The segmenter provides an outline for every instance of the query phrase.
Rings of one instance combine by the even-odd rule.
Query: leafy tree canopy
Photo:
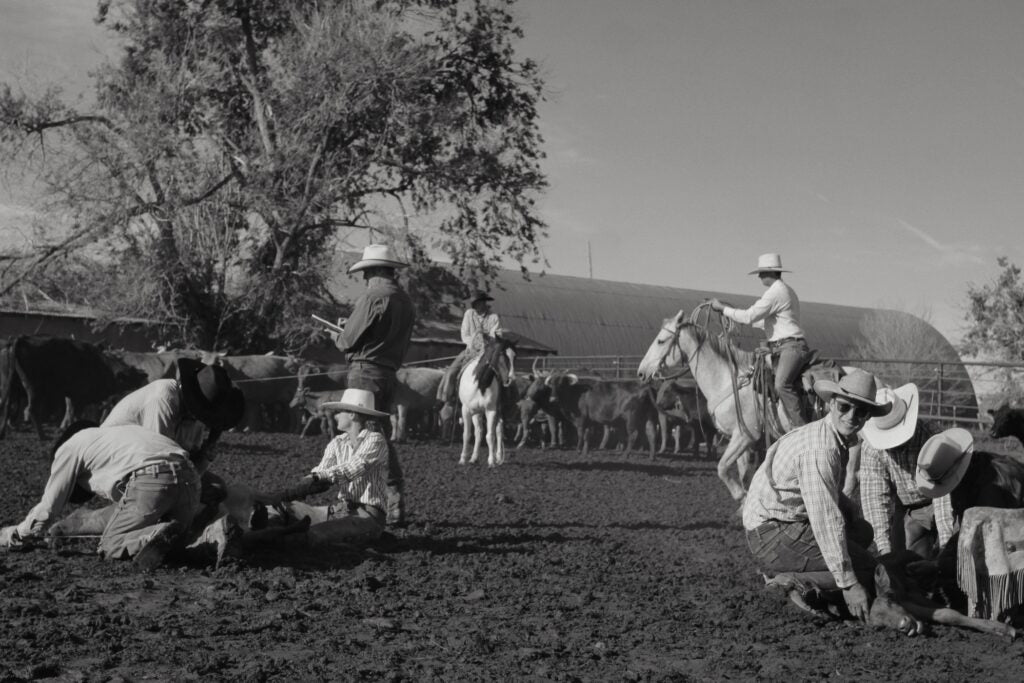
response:
[[[1021,269],[1001,256],[997,261],[1001,270],[992,282],[980,286],[972,284],[968,287],[965,316],[968,326],[961,345],[961,352],[973,356],[984,356],[1007,362],[1024,362],[1024,283],[1021,279]]]
[[[443,299],[429,256],[442,255],[452,262],[448,284],[469,289],[486,283],[504,259],[539,263],[538,243],[547,230],[536,214],[535,200],[545,186],[536,111],[544,89],[537,64],[516,54],[513,43],[522,36],[507,0],[112,0],[100,2],[97,20],[112,31],[121,45],[120,58],[95,72],[95,103],[86,111],[67,103],[56,88],[31,93],[0,85],[0,145],[44,186],[42,211],[69,218],[63,228],[48,228],[32,249],[4,256],[0,294],[27,281],[52,282],[41,274],[58,259],[73,276],[75,290],[110,311],[164,320],[175,342],[238,349],[276,344],[297,348],[309,335],[309,312],[323,313],[336,252],[349,234],[370,232],[372,241],[390,241],[415,264],[409,275],[423,315]]]

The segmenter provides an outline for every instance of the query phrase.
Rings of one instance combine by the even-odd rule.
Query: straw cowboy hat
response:
[[[907,442],[915,433],[919,406],[919,397],[917,385],[909,383],[894,389],[887,387],[880,389],[876,396],[876,403],[890,403],[892,407],[889,413],[870,419],[861,430],[862,435],[870,446],[877,450],[883,450],[893,448]]]
[[[826,402],[835,396],[840,397],[867,407],[873,417],[883,415],[889,411],[890,407],[888,403],[882,404],[873,399],[877,394],[874,376],[862,370],[855,370],[844,376],[838,383],[823,378],[815,382],[814,391]]]
[[[367,390],[350,388],[344,391],[340,401],[329,401],[321,404],[322,407],[346,411],[374,417],[389,417],[389,414],[375,409],[375,398],[373,393]]]
[[[971,461],[974,449],[972,435],[967,430],[960,428],[952,428],[933,436],[926,441],[919,454],[915,483],[922,494],[931,498],[938,498],[952,491],[961,480]]]
[[[494,301],[494,298],[487,293],[480,290],[471,300],[469,304],[474,305],[481,302],[487,302]]]
[[[748,274],[758,274],[762,272],[793,272],[782,268],[782,264],[781,255],[777,253],[767,253],[759,256],[757,268]]]
[[[184,407],[191,415],[211,429],[225,430],[235,426],[241,419],[245,411],[245,399],[240,389],[233,384],[224,368],[220,366],[208,365],[194,359],[182,358],[177,361],[177,371]]]
[[[398,268],[405,267],[409,264],[400,261],[395,258],[389,245],[379,244],[373,244],[365,247],[362,255],[362,259],[350,267],[348,273],[354,273],[372,267],[381,267]]]

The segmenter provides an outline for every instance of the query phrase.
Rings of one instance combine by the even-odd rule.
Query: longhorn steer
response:
[[[333,417],[333,411],[322,407],[323,403],[329,401],[340,401],[345,390],[329,391],[312,391],[305,387],[297,389],[289,405],[292,408],[301,408],[309,417],[299,435],[304,438],[315,420],[320,420],[322,434],[335,435]]]
[[[237,356],[220,356],[217,363],[225,368],[229,377],[239,388],[246,397],[246,413],[239,427],[252,431],[262,426],[260,415],[262,409],[273,415],[278,408],[287,406],[296,393],[299,362],[294,358],[286,356],[262,355],[241,355]]]
[[[575,424],[578,436],[578,451],[585,455],[588,451],[587,430],[591,424],[613,425],[621,420],[625,422],[627,441],[624,454],[628,455],[632,451],[642,425],[648,438],[650,459],[655,457],[655,422],[657,418],[656,398],[650,385],[637,380],[585,380],[572,373],[550,375],[545,381],[553,390],[553,400],[559,411]]]
[[[438,387],[444,374],[444,370],[424,367],[407,367],[397,370],[398,385],[390,407],[392,416],[393,436],[395,441],[402,442],[406,440],[410,415],[425,415],[424,424],[436,425],[436,415],[442,404],[437,397]]]

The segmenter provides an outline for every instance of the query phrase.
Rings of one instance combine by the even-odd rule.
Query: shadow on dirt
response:
[[[514,462],[510,465],[533,469],[545,469],[579,471],[585,472],[596,471],[619,472],[635,472],[654,475],[692,476],[692,472],[682,470],[677,466],[663,465],[647,462],[643,463],[626,461],[620,462],[599,461],[589,462],[548,462],[519,464]]]
[[[394,554],[412,551],[425,551],[435,555],[461,555],[484,554],[500,556],[516,554],[533,554],[533,548],[521,546],[538,543],[567,542],[574,543],[578,542],[587,543],[599,540],[595,537],[570,537],[556,532],[549,534],[527,534],[509,533],[475,537],[465,537],[442,538],[410,535],[391,541],[375,543],[375,549],[383,553]],[[462,525],[450,525],[456,528],[467,528]],[[511,525],[503,525],[507,528]]]
[[[735,524],[729,521],[715,520],[701,520],[682,525],[673,525],[654,522],[616,523],[598,524],[576,523],[560,523],[537,521],[518,523],[484,524],[434,523],[434,527],[461,528],[476,528],[480,529],[495,528],[544,528],[567,529],[615,529],[633,531],[689,531],[709,529],[730,529],[735,528]],[[574,537],[570,539],[557,533],[543,540],[553,541],[570,540],[580,540],[584,537]]]

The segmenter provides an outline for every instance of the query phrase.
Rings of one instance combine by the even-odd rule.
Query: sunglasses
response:
[[[838,412],[844,415],[853,411],[853,418],[863,420],[870,417],[870,409],[866,406],[859,405],[854,403],[839,399],[834,399]]]

